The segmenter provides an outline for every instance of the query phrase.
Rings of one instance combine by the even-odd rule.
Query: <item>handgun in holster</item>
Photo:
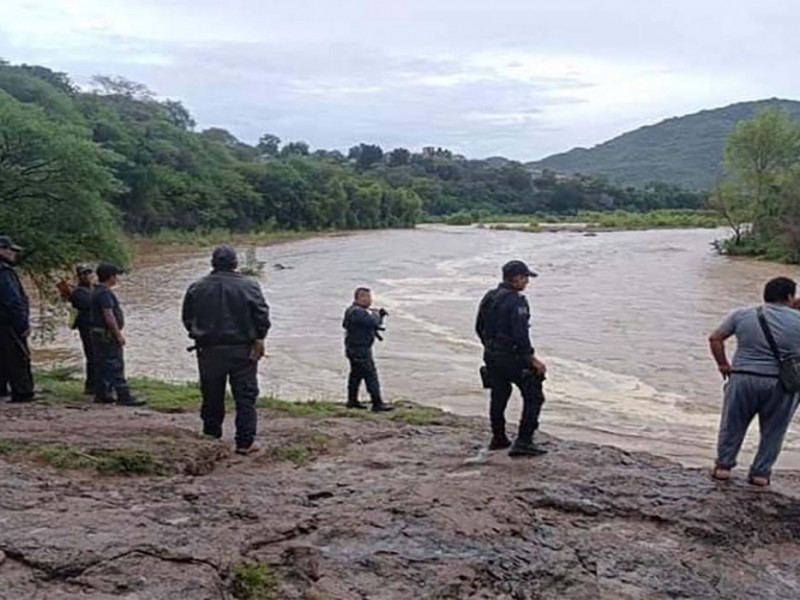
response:
[[[489,370],[487,366],[482,366],[479,370],[480,375],[483,389],[492,389],[493,385],[493,381]]]

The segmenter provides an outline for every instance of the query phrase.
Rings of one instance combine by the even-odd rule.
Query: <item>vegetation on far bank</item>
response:
[[[463,212],[448,216],[440,221],[448,225],[481,225],[496,229],[508,229],[532,231],[544,230],[549,225],[579,225],[588,229],[633,230],[667,228],[714,228],[726,225],[725,219],[716,212],[708,210],[657,210],[648,212],[613,211],[609,212],[591,211],[579,211],[574,215],[503,215],[475,212]]]

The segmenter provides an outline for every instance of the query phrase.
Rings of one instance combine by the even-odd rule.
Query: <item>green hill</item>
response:
[[[751,117],[760,109],[772,106],[784,107],[795,117],[800,117],[800,101],[770,99],[758,101],[738,103],[722,108],[707,110],[686,116],[671,118],[654,125],[639,128],[589,149],[577,148],[527,164],[534,169],[546,169],[567,173],[603,174],[616,182],[633,185],[640,185],[653,181],[660,181],[695,189],[709,189],[722,173],[722,157],[725,140],[736,123]]]

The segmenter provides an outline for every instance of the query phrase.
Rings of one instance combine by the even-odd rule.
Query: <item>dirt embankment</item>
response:
[[[0,597],[10,599],[270,599],[615,599],[685,598],[800,599],[800,475],[779,474],[771,491],[752,490],[739,480],[726,485],[712,484],[704,472],[686,469],[660,458],[592,445],[547,439],[550,455],[535,459],[509,459],[505,454],[477,455],[487,439],[483,422],[444,416],[393,420],[293,415],[273,410],[261,411],[262,453],[248,457],[232,457],[228,444],[198,438],[196,416],[107,407],[19,406],[0,405]]]

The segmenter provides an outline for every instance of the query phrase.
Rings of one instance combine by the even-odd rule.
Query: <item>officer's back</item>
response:
[[[499,284],[496,288],[486,293],[481,302],[476,323],[476,332],[484,347],[486,355],[530,356],[533,351],[530,340],[529,331],[530,308],[527,299],[516,290],[509,283],[504,281]]]
[[[236,345],[252,343],[255,339],[263,339],[270,325],[268,308],[264,302],[260,287],[256,281],[244,275],[232,270],[215,269],[213,272],[192,284],[187,291],[182,318],[191,338],[201,346]]]

